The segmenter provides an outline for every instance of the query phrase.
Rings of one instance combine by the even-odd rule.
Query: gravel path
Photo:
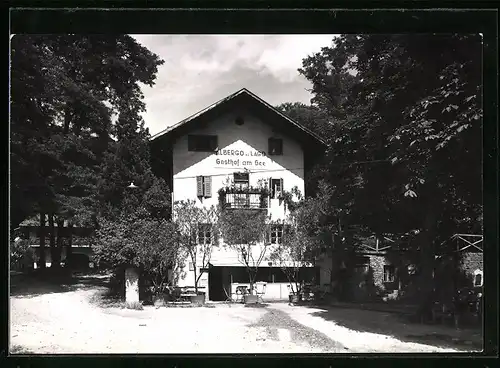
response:
[[[16,353],[30,352],[43,354],[114,353],[262,353],[301,353],[322,352],[322,348],[312,348],[309,344],[296,342],[291,339],[269,339],[265,327],[251,326],[265,314],[266,310],[262,308],[246,308],[242,305],[226,306],[221,304],[215,308],[162,308],[146,307],[141,311],[114,308],[100,308],[89,302],[100,289],[83,289],[81,290],[10,298],[10,343]]]
[[[267,334],[267,338],[276,341],[291,341],[296,344],[307,345],[316,350],[318,348],[323,352],[345,352],[347,349],[343,345],[324,334],[313,329],[305,326],[297,322],[282,310],[271,308],[256,322],[247,327],[263,328]]]
[[[420,352],[459,352],[459,350],[450,348],[444,348],[423,344],[403,341],[388,335],[359,331],[347,328],[339,325],[334,321],[329,321],[317,316],[312,315],[316,312],[320,312],[322,309],[299,307],[301,306],[291,306],[284,304],[276,304],[272,307],[285,313],[291,318],[302,325],[306,325],[318,332],[322,333],[331,339],[342,342],[347,351],[353,353],[374,353],[393,352],[397,353]]]
[[[313,314],[319,310],[312,308],[296,307],[278,303],[262,308],[247,308],[240,304],[234,305],[217,304],[214,308],[164,308],[146,307],[140,311],[113,307],[101,308],[91,301],[105,288],[89,285],[62,291],[10,297],[10,345],[14,352],[53,353],[57,354],[90,353],[221,353],[231,354],[248,353],[322,353],[397,352],[451,352],[456,350],[403,341],[381,334],[357,331],[337,324]]]

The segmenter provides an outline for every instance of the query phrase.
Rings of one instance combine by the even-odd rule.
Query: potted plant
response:
[[[202,292],[198,291],[198,292],[190,297],[190,300],[191,304],[204,304],[205,302],[205,292]]]
[[[245,294],[243,297],[243,300],[245,304],[254,304],[258,303],[258,297],[256,294],[250,293],[249,294]]]
[[[150,287],[150,288],[152,296],[152,301],[154,306],[158,308],[165,305],[165,300],[166,298],[165,291],[160,287],[154,285]]]
[[[302,295],[299,293],[294,291],[290,291],[289,296],[289,302],[292,303],[298,303],[298,302],[302,301]]]

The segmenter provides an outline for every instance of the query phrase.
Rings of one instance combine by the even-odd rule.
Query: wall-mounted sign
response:
[[[229,156],[244,156],[248,157],[257,156],[266,156],[266,153],[263,151],[251,150],[231,149],[221,149],[216,152],[216,155]]]
[[[216,158],[216,165],[228,166],[235,167],[266,167],[266,162],[260,159],[256,159],[253,157],[265,157],[266,153],[263,151],[252,150],[232,149],[221,149],[216,152],[216,156],[234,156],[234,158]]]

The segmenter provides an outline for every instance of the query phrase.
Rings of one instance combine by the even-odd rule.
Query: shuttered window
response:
[[[205,176],[204,178],[203,176],[204,182],[204,196],[207,197],[212,197],[212,178],[209,176]]]
[[[203,197],[204,195],[204,185],[203,176],[197,176],[196,181],[197,179],[197,196],[199,197]]]
[[[270,197],[273,198],[277,198],[278,194],[282,192],[283,190],[283,185],[284,183],[282,178],[277,179],[275,178],[271,178],[269,179]]]
[[[212,197],[212,180],[210,176],[198,176],[196,177],[197,183],[197,196],[200,197]]]

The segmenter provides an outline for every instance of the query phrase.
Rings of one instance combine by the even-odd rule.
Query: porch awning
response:
[[[210,266],[213,267],[245,267],[243,263],[237,262],[233,262],[221,260],[214,260],[210,262]],[[279,264],[275,262],[266,261],[262,261],[258,267],[260,268],[279,267],[283,266],[288,267],[295,267],[296,265],[295,263],[291,261],[287,262],[283,262]],[[309,268],[313,267],[313,264],[308,264],[303,266]]]

